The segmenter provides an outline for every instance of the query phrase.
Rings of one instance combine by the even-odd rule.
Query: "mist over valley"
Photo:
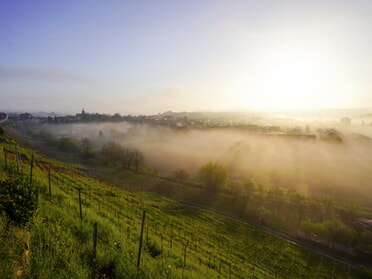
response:
[[[345,200],[353,199],[365,205],[371,205],[372,201],[372,135],[371,127],[360,123],[354,124],[347,124],[336,121],[328,123],[312,121],[295,122],[295,127],[292,120],[278,119],[280,131],[267,133],[251,131],[243,128],[231,128],[227,127],[203,129],[172,129],[167,127],[127,122],[111,123],[48,124],[38,128],[59,137],[70,137],[79,142],[86,137],[92,142],[95,149],[99,150],[105,143],[114,141],[127,148],[134,148],[140,151],[144,156],[146,165],[157,172],[171,176],[178,169],[186,170],[191,176],[196,176],[201,166],[211,161],[217,161],[228,168],[232,181],[236,178],[246,177],[256,184],[260,184],[266,187],[280,186],[286,188],[293,188],[304,194],[315,195],[329,195]],[[322,131],[336,131],[342,142],[331,139],[322,138]]]

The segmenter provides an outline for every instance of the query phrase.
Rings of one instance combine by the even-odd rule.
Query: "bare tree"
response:
[[[131,154],[132,154],[133,163],[135,168],[136,173],[137,172],[139,171],[139,167],[144,163],[144,157],[142,153],[137,150],[132,150]]]

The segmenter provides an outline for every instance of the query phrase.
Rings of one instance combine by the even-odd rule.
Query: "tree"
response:
[[[21,173],[13,173],[12,176],[0,182],[0,210],[5,212],[8,220],[8,225],[12,224],[20,226],[25,226],[30,220],[34,214],[37,207],[37,196],[35,187],[30,183],[26,176]]]
[[[356,217],[359,215],[360,209],[358,204],[353,201],[351,201],[338,211],[340,211],[340,216],[341,218],[346,224],[351,225]]]
[[[334,216],[331,220],[328,220],[324,222],[327,228],[329,236],[329,240],[334,243],[335,242],[337,242],[343,244],[349,245],[352,243],[355,232],[349,227],[343,223],[340,219]]]
[[[119,144],[115,142],[108,142],[102,147],[101,151],[101,155],[104,163],[108,165],[114,165],[121,164],[122,168],[130,170],[133,166],[137,173],[140,167],[145,161],[143,154],[139,151],[134,149],[124,148]]]
[[[99,133],[97,137],[98,144],[101,145],[105,142],[105,137],[102,131],[99,131]]]
[[[51,146],[53,146],[57,145],[58,141],[59,140],[50,133],[44,130],[41,130],[39,133],[40,138],[47,144]]]
[[[255,191],[256,187],[255,184],[254,184],[250,181],[249,180],[245,180],[243,184],[243,190],[246,196],[247,201],[248,203],[251,198],[251,197]]]
[[[92,149],[92,142],[87,138],[83,138],[81,142],[81,156],[83,160],[88,160],[94,157],[94,153]]]
[[[362,231],[357,239],[357,245],[358,249],[366,253],[372,254],[372,231],[364,231],[363,233]]]
[[[334,209],[334,201],[332,197],[328,196],[325,196],[321,198],[321,202],[323,206],[324,210],[324,214],[323,218],[326,219],[331,219],[333,215]]]
[[[175,173],[173,173],[175,178],[181,181],[183,180],[187,180],[189,177],[189,175],[187,171],[183,169],[178,169],[173,172]]]
[[[123,149],[121,155],[121,163],[123,168],[126,169],[130,170],[134,161],[133,152],[129,149]]]
[[[271,212],[266,208],[262,206],[258,208],[257,207],[256,214],[260,224],[265,225],[265,224],[268,220],[271,214]]]
[[[282,189],[277,186],[270,188],[267,193],[267,200],[270,204],[272,210],[274,210],[274,212],[279,213],[281,208],[280,207],[282,206],[280,206],[284,198],[284,193]]]
[[[257,203],[260,205],[262,205],[264,201],[264,198],[265,190],[262,184],[258,184],[257,187],[257,189],[255,193],[256,195]]]
[[[199,178],[206,188],[206,191],[213,195],[217,193],[220,189],[224,187],[228,179],[229,174],[228,173],[227,169],[216,162],[210,162],[203,166],[202,166],[199,172]]]
[[[318,237],[325,239],[328,239],[328,232],[327,228],[324,223],[316,223],[309,221],[311,220],[304,219],[306,220],[302,220],[300,226],[300,230],[307,234],[314,234]]]
[[[82,152],[91,152],[92,148],[92,143],[88,138],[84,138],[83,140],[82,138],[81,144]]]
[[[70,138],[66,137],[63,137],[58,140],[57,146],[60,151],[67,152],[74,152],[78,150],[78,147],[76,143]]]
[[[115,142],[108,142],[102,147],[101,152],[102,157],[105,164],[112,165],[121,161],[123,154],[124,150],[122,146]]]
[[[144,162],[144,157],[142,153],[137,150],[133,150],[131,151],[133,162],[135,167],[135,171],[138,172],[139,170],[140,164],[141,166]]]
[[[122,120],[122,118],[120,114],[119,113],[115,113],[111,118],[112,121],[118,122]]]
[[[287,190],[287,196],[291,209],[294,209],[297,214],[296,214],[298,219],[297,220],[297,228],[298,228],[305,214],[306,202],[306,197],[302,194],[298,193],[296,189],[291,188]]]
[[[334,216],[332,219],[324,221],[325,222],[316,223],[306,220],[301,221],[300,229],[306,233],[314,233],[318,236],[322,238],[327,239],[333,246],[335,242],[347,245],[351,244],[355,235],[355,231],[354,231],[349,227],[342,222],[336,217]]]

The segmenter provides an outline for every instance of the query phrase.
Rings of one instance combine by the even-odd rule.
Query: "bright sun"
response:
[[[275,48],[260,55],[253,67],[253,74],[254,78],[249,80],[249,90],[255,92],[255,101],[258,107],[281,109],[295,109],[320,107],[335,93],[331,90],[332,84],[335,80],[334,75],[337,70],[331,61],[332,56],[324,50],[296,45],[298,46],[287,46]],[[252,102],[252,96],[246,97],[247,102]],[[252,76],[252,68],[249,74]]]

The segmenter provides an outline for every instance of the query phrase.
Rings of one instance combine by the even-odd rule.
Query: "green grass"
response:
[[[313,253],[261,231],[254,227],[236,220],[209,211],[196,208],[146,192],[132,192],[110,186],[78,172],[68,164],[51,160],[35,152],[35,166],[33,172],[33,178],[39,187],[39,207],[36,217],[27,229],[31,237],[28,264],[23,267],[25,278],[87,278],[92,271],[93,224],[98,223],[97,263],[99,271],[110,265],[115,266],[115,278],[356,278],[356,272],[344,265]],[[5,217],[2,215],[0,224],[1,240],[0,245],[1,253],[0,262],[2,278],[10,277],[14,272],[15,266],[21,266],[20,259],[23,238],[14,237],[17,228],[7,234],[3,230]],[[147,215],[140,271],[136,267],[142,213],[144,209]],[[129,182],[137,184],[148,183],[150,189],[158,184],[151,182],[151,177],[136,177],[126,173]],[[4,148],[18,150],[30,158],[33,150],[22,148],[15,144],[4,144]],[[81,189],[83,220],[80,222],[78,193],[77,188]],[[29,174],[29,160],[19,164],[24,173]],[[52,164],[51,179],[51,196],[49,196],[48,163]],[[0,179],[6,178],[6,170],[1,170]],[[15,166],[15,159],[8,158],[8,164]],[[0,166],[4,165],[3,154],[0,154]],[[183,265],[186,250],[186,266]]]

